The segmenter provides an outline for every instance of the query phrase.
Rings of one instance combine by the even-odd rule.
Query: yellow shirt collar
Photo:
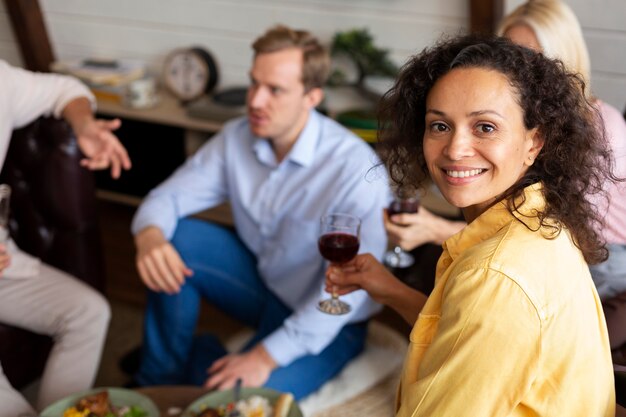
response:
[[[529,186],[524,189],[524,197],[527,199],[514,215],[510,213],[506,206],[506,201],[501,201],[495,204],[479,216],[462,230],[448,239],[443,243],[444,251],[448,252],[453,261],[458,255],[476,244],[486,240],[494,235],[499,230],[511,222],[516,217],[533,229],[539,229],[539,222],[536,214],[537,210],[542,210],[545,206],[545,201],[542,191],[543,187],[541,183],[536,183]]]

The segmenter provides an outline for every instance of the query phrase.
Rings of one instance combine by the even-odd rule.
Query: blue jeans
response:
[[[246,351],[281,326],[292,311],[267,288],[258,275],[255,257],[232,230],[196,219],[184,219],[179,222],[172,242],[189,268],[194,271],[193,277],[189,278],[178,294],[170,295],[150,291],[144,323],[144,340],[140,368],[135,380],[141,385],[186,384],[202,385],[208,377],[206,370],[213,362],[228,353],[214,335],[194,335],[202,298],[226,314],[255,329],[255,334],[242,350]],[[366,322],[345,326],[330,345],[317,355],[309,355],[299,358],[287,366],[274,369],[264,386],[281,391],[292,392],[297,400],[307,396],[337,374],[353,358],[363,351],[367,329]]]

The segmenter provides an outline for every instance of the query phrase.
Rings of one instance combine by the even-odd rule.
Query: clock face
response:
[[[210,83],[211,69],[203,56],[192,49],[174,51],[169,55],[165,62],[164,71],[164,78],[165,84],[172,93],[178,98],[183,101],[189,101],[200,97],[206,92]]]

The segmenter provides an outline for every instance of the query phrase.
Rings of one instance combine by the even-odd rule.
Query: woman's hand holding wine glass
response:
[[[348,263],[331,265],[328,269],[326,275],[326,291],[333,291],[338,295],[344,295],[360,289],[366,291],[371,298],[378,303],[390,306],[404,318],[410,324],[414,323],[421,308],[425,304],[427,297],[423,294],[398,279],[382,264],[372,255],[368,253],[358,255]]]
[[[326,276],[326,291],[334,290],[339,295],[344,295],[360,289],[365,290],[376,302],[383,303],[388,293],[389,288],[393,286],[398,281],[396,277],[391,274],[387,268],[383,265],[372,255],[370,253],[358,255],[349,262],[339,265],[332,265],[328,268]]]

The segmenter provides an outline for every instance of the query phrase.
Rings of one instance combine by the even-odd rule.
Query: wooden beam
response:
[[[470,0],[470,31],[473,33],[482,33],[491,34],[495,33],[498,23],[503,18],[504,0]]]
[[[19,43],[22,57],[26,68],[33,71],[48,72],[50,65],[54,60],[54,54],[50,44],[41,9],[37,0],[4,0],[7,9],[10,17],[14,33]]]

